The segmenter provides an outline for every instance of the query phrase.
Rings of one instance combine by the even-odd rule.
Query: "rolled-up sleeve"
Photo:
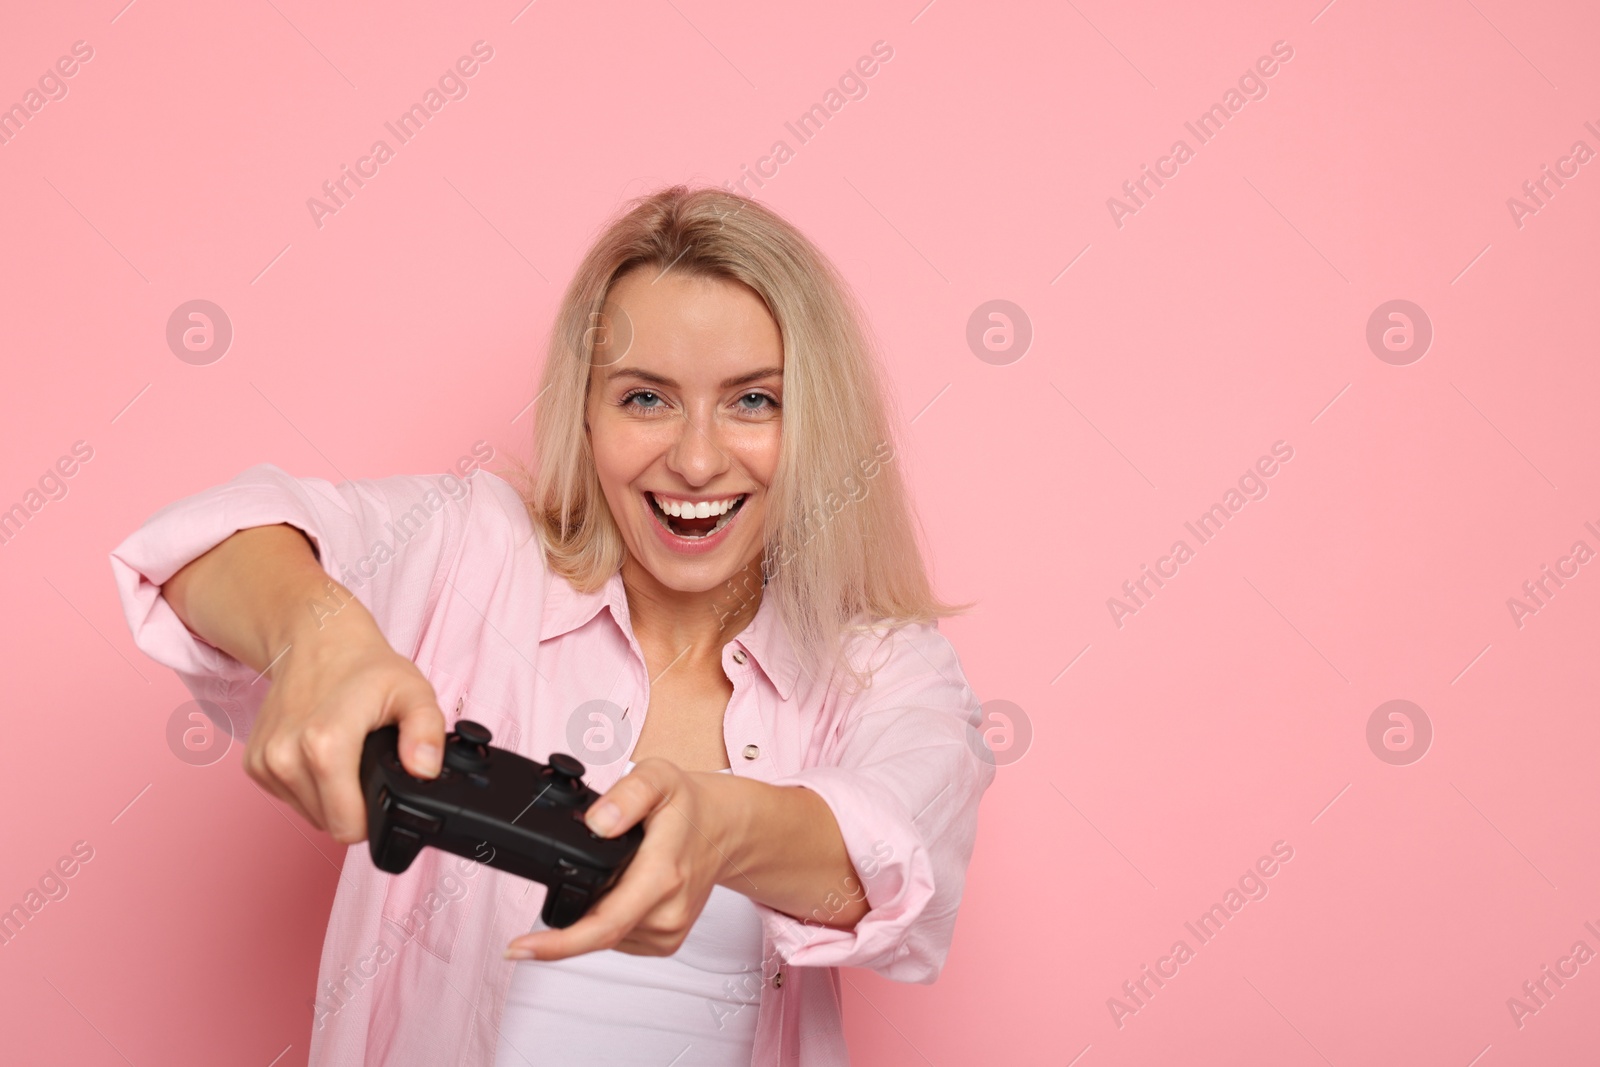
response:
[[[259,464],[222,483],[162,507],[111,552],[110,560],[123,610],[136,645],[154,660],[174,670],[197,700],[208,700],[227,709],[235,733],[246,738],[269,683],[252,668],[191,633],[161,594],[161,586],[183,567],[241,529],[284,523],[300,529],[309,539],[325,572],[352,592],[371,613],[393,649],[412,658],[463,536],[474,497],[489,492],[484,480],[500,482],[485,471],[474,471],[469,477],[406,475],[333,484],[323,479],[291,476],[272,464]],[[328,614],[338,609],[341,595],[330,589],[326,602],[307,604],[307,612]]]
[[[777,949],[792,966],[860,966],[901,982],[934,982],[948,953],[976,834],[979,800],[995,776],[994,762],[982,756],[980,703],[965,679],[953,647],[932,625],[920,624],[892,630],[872,655],[873,681],[844,712],[820,763],[771,783],[802,786],[817,792],[831,808],[867,896],[869,911],[848,931],[796,918],[764,906],[759,909]]]

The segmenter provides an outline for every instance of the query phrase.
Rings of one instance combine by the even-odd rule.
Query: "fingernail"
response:
[[[613,802],[602,800],[589,810],[585,817],[586,825],[594,832],[603,836],[609,835],[621,818],[621,811]]]
[[[437,774],[440,768],[441,754],[439,747],[430,743],[424,743],[414,748],[414,761],[419,769],[431,774]]]
[[[509,960],[524,960],[537,958],[533,949],[524,947],[517,947],[513,946],[506,949],[504,953],[504,957]]]

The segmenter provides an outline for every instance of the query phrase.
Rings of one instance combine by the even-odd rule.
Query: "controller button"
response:
[[[440,818],[399,801],[394,801],[387,807],[396,824],[411,828],[425,834],[437,834],[442,828],[443,822]]]
[[[487,788],[490,783],[487,776],[476,772],[468,773],[467,779],[470,784],[479,788]]]

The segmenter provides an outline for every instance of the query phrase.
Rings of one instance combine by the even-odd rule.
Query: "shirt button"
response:
[[[747,760],[754,760],[758,758],[760,753],[759,747],[753,744],[749,744],[743,748],[743,757]]]
[[[735,663],[742,665],[746,662],[747,658],[746,653],[741,649],[737,649],[730,655]]]
[[[775,975],[773,979],[773,984],[775,988],[781,988],[783,981],[783,974],[780,969]]]

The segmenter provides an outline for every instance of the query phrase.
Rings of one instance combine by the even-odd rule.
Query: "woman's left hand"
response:
[[[506,958],[553,960],[606,948],[647,956],[668,956],[679,948],[702,911],[714,887],[732,870],[728,843],[721,839],[728,831],[720,813],[728,809],[710,797],[728,776],[687,771],[662,758],[646,758],[608,790],[586,813],[585,822],[595,832],[610,838],[643,820],[646,836],[629,866],[614,887],[582,918],[566,929],[545,928],[512,940]]]

